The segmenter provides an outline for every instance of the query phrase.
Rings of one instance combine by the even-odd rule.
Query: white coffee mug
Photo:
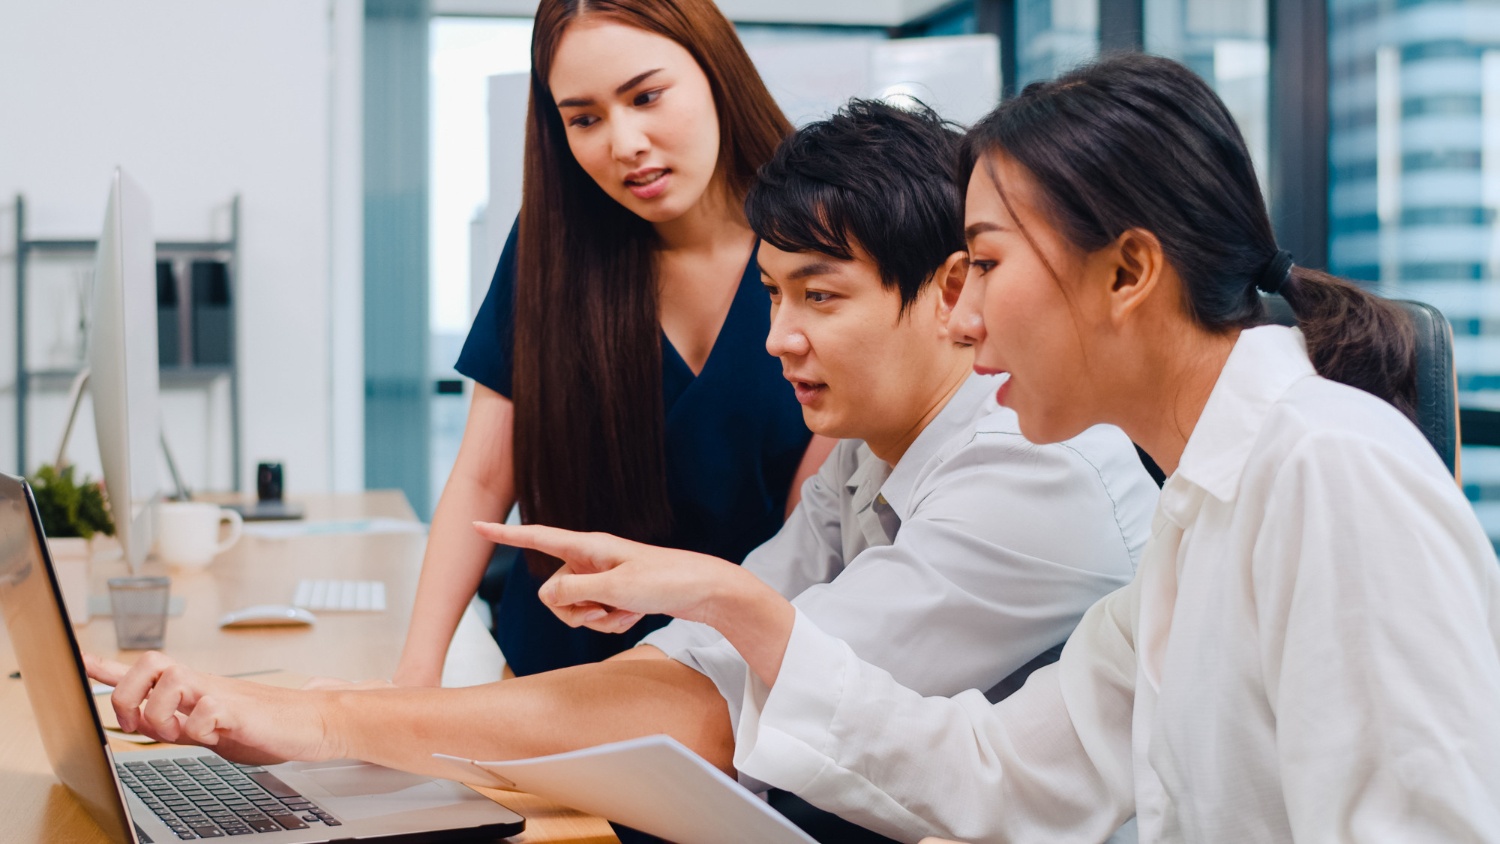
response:
[[[219,554],[229,549],[240,539],[243,529],[243,522],[239,513],[205,502],[162,502],[157,505],[156,524],[157,554],[170,565],[178,567],[198,567],[207,565]],[[222,542],[219,538],[220,526],[225,520],[231,524],[228,535]]]

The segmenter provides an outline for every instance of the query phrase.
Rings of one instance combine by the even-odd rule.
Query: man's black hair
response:
[[[770,160],[762,166],[745,202],[749,225],[764,242],[787,252],[815,252],[853,261],[855,243],[874,259],[884,285],[900,291],[903,314],[938,268],[953,253],[966,249],[962,229],[962,190],[955,175],[961,137],[956,127],[919,102],[903,109],[881,101],[853,99],[827,119],[803,126],[782,142]]]

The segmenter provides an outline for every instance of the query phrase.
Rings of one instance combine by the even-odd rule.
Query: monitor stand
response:
[[[66,464],[66,451],[81,403],[83,394],[90,379],[90,369],[84,368],[76,376],[70,390],[69,404],[70,408],[54,464],[59,470]],[[175,489],[171,500],[184,501],[191,500],[190,492],[183,482],[163,429],[160,434],[160,442]]]
[[[54,465],[60,470],[65,465],[67,448],[84,392],[90,379],[90,370],[84,367],[75,378],[70,391],[69,412]],[[159,438],[176,490],[175,500],[189,501],[189,493],[182,481],[166,439],[164,430]],[[91,616],[108,616],[112,613],[109,594],[91,594],[88,599]],[[172,616],[180,616],[185,602],[182,596],[170,596],[168,614]]]

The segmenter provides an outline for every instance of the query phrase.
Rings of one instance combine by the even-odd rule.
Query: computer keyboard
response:
[[[340,826],[342,822],[261,767],[234,764],[216,756],[117,763],[116,768],[122,782],[182,840],[217,838],[307,828],[320,823],[328,827]]]
[[[378,581],[348,580],[321,580],[305,579],[298,582],[292,602],[296,606],[314,612],[380,612],[386,609],[385,583]]]

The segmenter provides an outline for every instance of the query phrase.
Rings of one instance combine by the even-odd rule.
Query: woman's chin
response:
[[[627,198],[617,198],[626,209],[647,222],[656,225],[671,223],[684,215],[685,211],[676,204],[669,201],[643,200],[631,196]]]
[[[677,178],[664,192],[649,198],[642,198],[627,190],[610,194],[618,203],[637,216],[649,223],[659,225],[671,223],[685,216],[701,205],[708,187],[689,184],[685,178]]]

